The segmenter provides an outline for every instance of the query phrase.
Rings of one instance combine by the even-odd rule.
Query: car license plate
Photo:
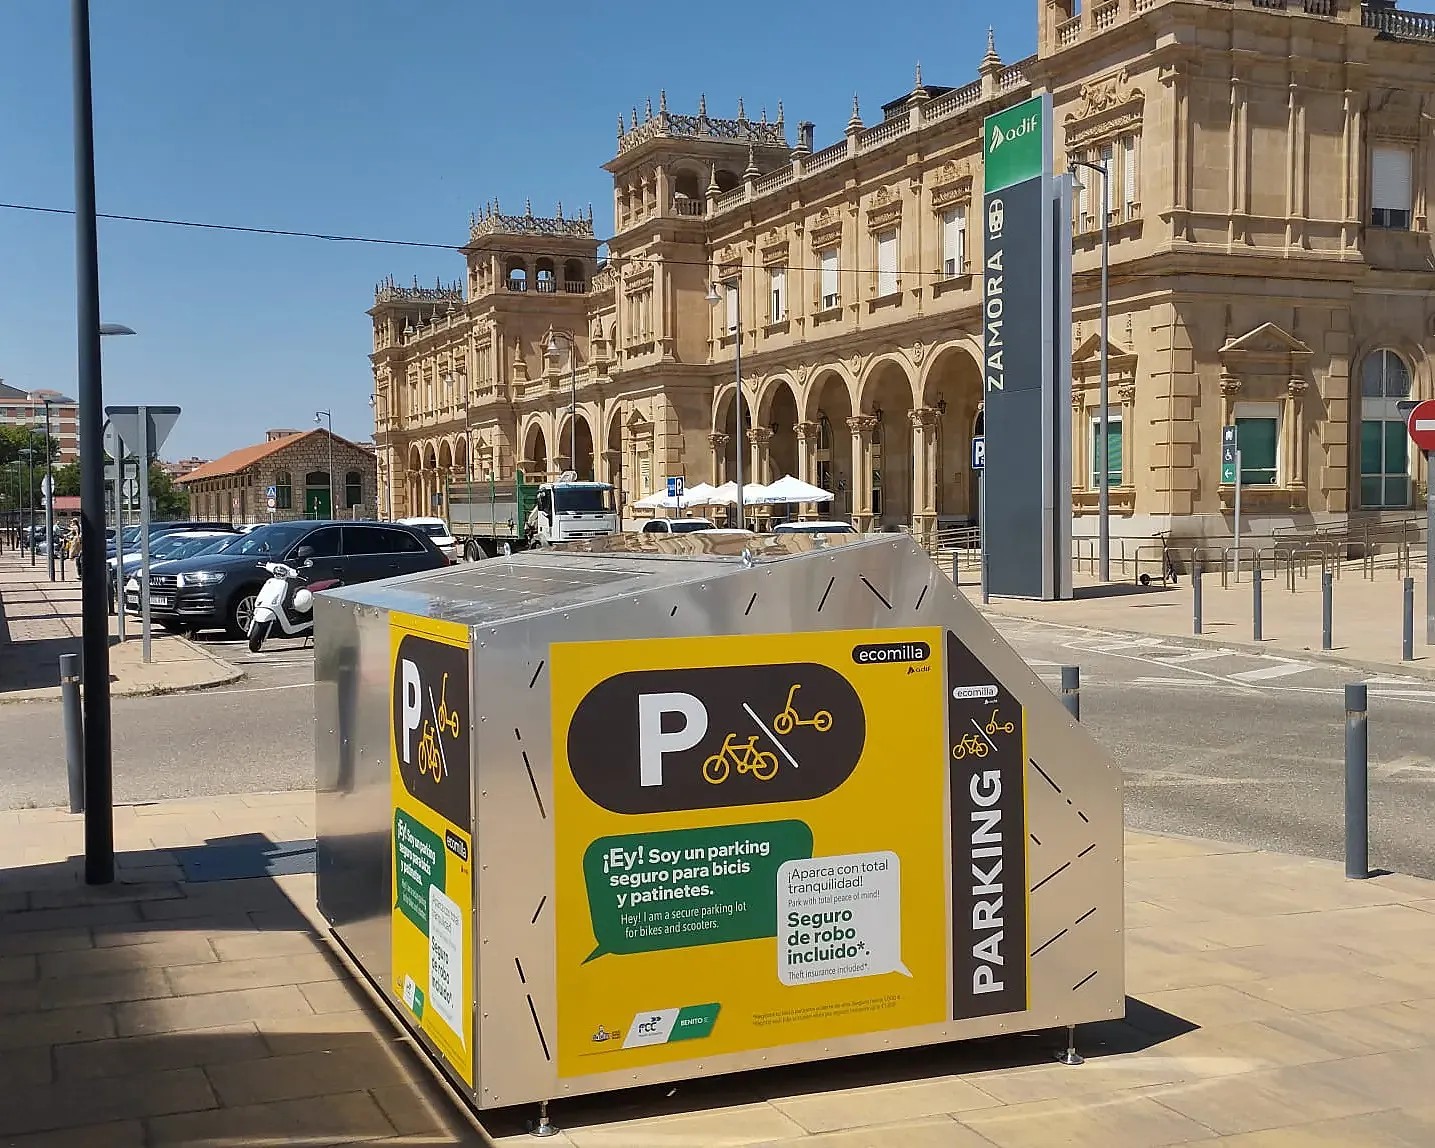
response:
[[[152,608],[167,609],[173,607],[173,598],[167,595],[151,595],[150,600],[150,604]]]

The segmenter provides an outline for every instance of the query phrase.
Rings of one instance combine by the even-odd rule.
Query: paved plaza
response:
[[[558,1143],[585,1148],[658,1148],[761,1145],[773,1148],[1025,1148],[1058,1144],[1143,1148],[1186,1142],[1240,1148],[1318,1145],[1429,1145],[1435,1135],[1435,883],[1399,876],[1349,882],[1334,864],[1182,838],[1130,833],[1127,840],[1127,1012],[1125,1021],[1089,1026],[1078,1037],[1088,1062],[1072,1068],[1051,1061],[1061,1034],[1050,1032],[706,1080],[554,1105]],[[0,1075],[12,1084],[0,1106],[0,1144],[8,1148],[136,1148],[166,1145],[524,1145],[531,1108],[487,1114],[481,1131],[435,1082],[413,1049],[323,936],[310,873],[209,881],[195,878],[195,848],[303,841],[313,836],[313,797],[296,792],[123,807],[115,812],[121,883],[98,889],[82,885],[80,819],[52,810],[0,812]]]

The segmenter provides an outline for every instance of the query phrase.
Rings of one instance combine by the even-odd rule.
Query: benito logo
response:
[[[406,791],[414,798],[466,832],[471,820],[469,705],[467,650],[414,635],[406,635],[400,642],[394,665],[392,688],[392,725],[394,754]]]
[[[576,783],[593,802],[615,813],[630,814],[761,804],[818,798],[836,789],[852,774],[862,755],[866,731],[865,714],[857,692],[845,677],[828,667],[810,663],[628,672],[600,682],[581,701],[569,725],[567,740],[568,763]]]

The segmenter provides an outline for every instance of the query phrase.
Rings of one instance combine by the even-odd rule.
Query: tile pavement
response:
[[[72,579],[50,583],[43,557],[31,568],[28,555],[9,550],[0,555],[0,702],[51,700],[60,696],[58,662],[62,654],[80,652],[80,582]],[[241,671],[195,643],[155,628],[152,638],[152,661],[144,663],[137,625],[132,625],[126,643],[117,643],[114,618],[110,619],[110,657],[111,689],[113,697],[174,692],[226,684],[243,676]]]
[[[1186,1143],[1237,1148],[1431,1145],[1435,1132],[1435,883],[1395,875],[1348,883],[1335,865],[1200,841],[1131,833],[1127,845],[1127,1019],[1081,1031],[1087,1064],[1073,1069],[1051,1062],[1054,1034],[1044,1033],[713,1079],[555,1105],[559,1144],[577,1148],[1036,1148],[1048,1145],[1137,1148]],[[6,1148],[323,1145],[447,1146],[527,1143],[528,1109],[485,1114],[483,1131],[451,1100],[321,935],[311,876],[186,884],[172,849],[254,833],[284,841],[312,831],[312,798],[306,794],[261,794],[120,808],[115,816],[121,883],[100,890],[81,883],[81,820],[53,810],[0,812],[0,1082],[0,1146]]]
[[[1262,642],[1252,642],[1253,589],[1249,569],[1223,591],[1219,573],[1203,576],[1203,635],[1193,636],[1193,592],[1190,577],[1183,575],[1176,586],[1158,584],[1144,588],[1121,582],[1104,586],[1084,574],[1075,577],[1076,598],[1061,603],[993,598],[983,612],[1068,625],[1184,639],[1193,643],[1319,660],[1404,675],[1435,678],[1435,648],[1425,645],[1424,561],[1415,563],[1415,626],[1414,661],[1402,661],[1403,585],[1390,568],[1381,567],[1371,581],[1363,578],[1360,563],[1346,563],[1332,588],[1332,651],[1322,652],[1322,602],[1319,566],[1306,578],[1297,577],[1295,593],[1286,589],[1285,571],[1267,572],[1262,584]],[[964,567],[960,590],[975,603],[980,603],[979,580]]]

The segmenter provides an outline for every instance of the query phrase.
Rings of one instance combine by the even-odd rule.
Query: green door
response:
[[[305,513],[307,519],[328,519],[332,517],[330,494],[328,487],[322,488],[310,488],[306,490]]]

